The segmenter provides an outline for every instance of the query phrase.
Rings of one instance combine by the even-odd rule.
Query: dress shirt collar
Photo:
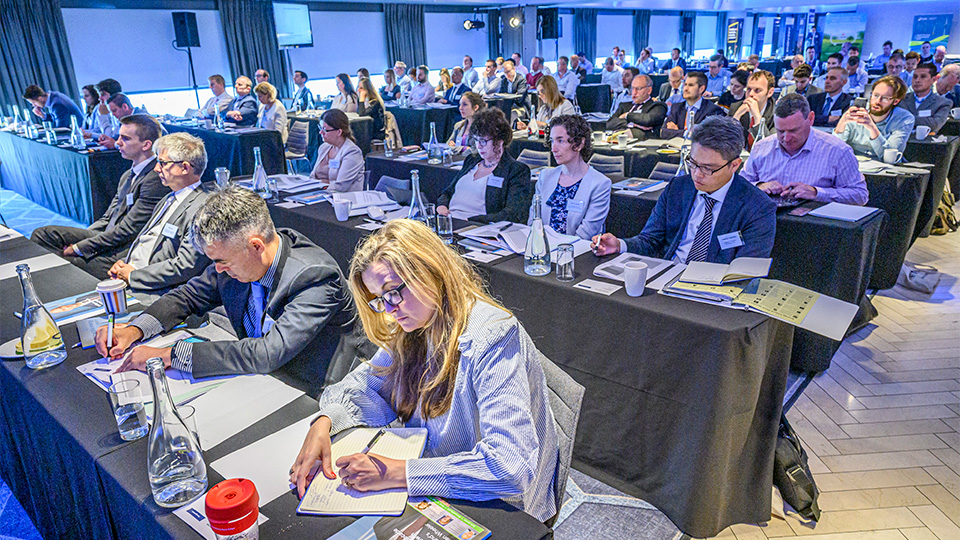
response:
[[[916,106],[917,105],[918,107],[925,99],[929,97],[932,92],[931,90],[928,90],[927,94],[923,96],[922,97],[915,93],[914,92]]]
[[[192,192],[200,186],[201,181],[199,180],[172,193],[172,197],[176,199],[176,202],[181,202]]]
[[[796,153],[791,156],[778,140],[775,146],[779,149],[783,156],[789,159],[790,158],[798,156],[804,153],[808,153],[813,151],[813,146],[816,144],[815,139],[817,133],[821,133],[815,128],[811,127],[810,132],[805,142]]]
[[[257,281],[263,288],[266,291],[270,291],[274,282],[279,265],[283,246],[283,239],[282,235],[278,234],[278,247],[272,262],[264,276]]]
[[[702,96],[692,105],[691,106],[688,102],[686,106],[688,108],[686,109],[691,109],[697,111],[701,108],[703,100]]]
[[[706,195],[713,199],[718,203],[723,203],[733,181],[735,177],[734,174],[728,182],[718,189],[712,193],[708,193],[697,189],[697,193],[698,199],[701,194]]]
[[[135,178],[140,175],[143,170],[149,165],[153,165],[155,162],[155,157],[152,153],[150,156],[139,163],[132,166],[132,176]]]

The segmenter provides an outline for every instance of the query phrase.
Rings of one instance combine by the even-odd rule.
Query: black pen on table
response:
[[[368,443],[362,452],[363,454],[367,454],[371,450],[374,445],[386,432],[385,428],[381,428],[373,437]]]
[[[108,315],[108,327],[107,342],[106,340],[108,350],[113,347],[112,341],[113,339],[114,328],[115,318],[115,314],[112,313]]]

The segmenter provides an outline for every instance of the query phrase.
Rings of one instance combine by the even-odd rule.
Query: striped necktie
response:
[[[694,240],[687,258],[686,263],[697,261],[705,261],[712,235],[713,221],[713,207],[717,201],[706,194],[701,194],[705,203],[704,215],[697,229]]]
[[[258,282],[252,282],[247,308],[243,320],[245,329],[248,337],[257,338],[262,337],[262,323],[264,308],[264,290],[262,285]]]
[[[163,217],[166,212],[172,204],[176,197],[173,193],[172,193],[167,196],[163,206],[159,212],[154,217],[147,226],[145,226],[130,247],[127,254],[125,262],[129,263],[131,256],[141,240],[142,236],[155,226]]]

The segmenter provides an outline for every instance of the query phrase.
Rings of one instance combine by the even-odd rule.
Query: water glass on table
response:
[[[124,379],[113,384],[108,390],[108,395],[117,423],[119,432],[122,439],[128,441],[136,440],[147,435],[149,428],[146,412],[144,411],[142,395],[140,385],[140,381],[132,379]]]
[[[197,442],[198,445],[200,445],[199,433],[197,428],[196,419],[196,409],[191,405],[178,405],[176,408],[177,412],[180,416],[188,430],[192,433]]]
[[[437,217],[436,208],[435,204],[429,203],[424,205],[426,224],[435,232],[437,232]]]
[[[392,140],[388,138],[384,142],[384,155],[388,158],[392,158],[394,154],[394,146]]]
[[[453,243],[453,225],[452,216],[448,214],[446,215],[439,214],[436,216],[437,232],[443,242],[448,245]]]
[[[568,243],[558,245],[557,250],[556,277],[558,281],[572,281],[574,278],[574,273],[575,265],[574,261],[575,257],[574,246]]]
[[[231,173],[229,169],[225,167],[217,167],[214,171],[216,185],[221,188],[224,188],[228,186],[230,182]]]

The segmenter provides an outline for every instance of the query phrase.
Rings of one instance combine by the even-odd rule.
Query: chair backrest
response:
[[[667,163],[662,161],[657,163],[649,176],[650,179],[657,180],[669,181],[676,176],[679,166],[678,164]]]
[[[568,478],[576,431],[585,390],[583,386],[578,383],[569,375],[541,353],[540,360],[547,384],[550,406],[554,416],[559,445],[559,457],[554,479],[557,514],[545,522],[548,526],[552,526],[559,514],[565,492],[565,488]]]
[[[403,179],[387,176],[381,176],[378,180],[374,190],[384,192],[393,200],[391,190],[404,190],[410,193],[411,181],[407,179]],[[407,195],[407,199],[409,200],[410,195]]]
[[[385,138],[392,141],[394,149],[402,148],[403,144],[401,135],[395,116],[389,111],[384,111],[385,119]]]
[[[309,122],[305,121],[294,121],[290,127],[286,145],[287,151],[299,155],[305,155],[307,150],[309,134]]]
[[[521,152],[517,159],[517,161],[525,164],[532,168],[543,167],[550,167],[550,152],[544,151],[538,151],[526,148],[521,151]]]
[[[589,163],[592,166],[599,172],[606,174],[624,175],[624,156],[613,156],[594,153],[590,158]]]
[[[605,113],[610,110],[612,102],[610,85],[606,84],[586,84],[577,86],[576,93],[576,101],[582,113],[597,112]]]

